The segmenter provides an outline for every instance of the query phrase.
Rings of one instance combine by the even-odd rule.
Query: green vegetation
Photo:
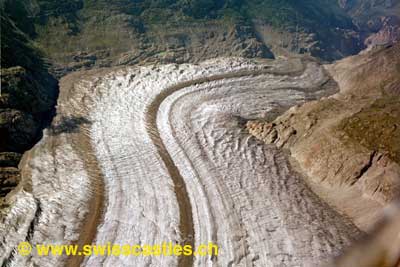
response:
[[[372,150],[382,152],[387,152],[389,157],[398,163],[400,163],[400,143],[397,141],[400,140],[400,97],[385,97],[377,100],[371,105],[362,109],[360,112],[342,121],[340,128],[344,130],[351,139]]]
[[[269,0],[249,0],[244,3],[241,9],[246,11],[247,18],[256,18],[261,19],[277,27],[293,26],[297,25],[308,29],[312,29],[318,27],[339,27],[344,28],[351,27],[351,21],[341,9],[337,5],[336,1],[324,0],[304,0],[300,1],[292,0],[283,0],[279,1]]]
[[[27,36],[17,28],[15,24],[8,18],[4,16],[1,16],[1,67],[6,68],[18,65],[23,66],[28,69],[33,70],[43,70],[44,66],[43,62],[40,58],[41,54],[32,45],[30,41],[28,36]]]
[[[36,114],[49,110],[53,106],[56,96],[55,88],[56,86],[56,80],[50,76],[47,70],[48,64],[42,58],[42,53],[33,45],[28,36],[21,32],[9,18],[1,16],[1,60],[2,76],[1,74],[2,95],[0,98],[0,109],[5,107],[18,109],[30,112]]]
[[[336,1],[328,0],[279,0],[188,0],[104,0],[64,0],[60,1],[50,0],[3,0],[3,7],[6,13],[10,14],[11,19],[18,22],[18,27],[22,30],[33,35],[35,30],[32,25],[38,30],[42,27],[62,27],[58,24],[63,24],[62,30],[68,29],[68,34],[76,34],[85,27],[85,23],[91,23],[95,16],[109,17],[124,14],[128,16],[135,28],[150,24],[167,25],[172,22],[189,22],[206,20],[220,20],[235,21],[239,20],[249,22],[254,19],[258,19],[279,27],[297,26],[308,29],[324,27],[336,27],[347,28],[352,27],[351,21],[338,6]]]
[[[1,0],[1,7],[3,11],[16,25],[21,31],[34,40],[38,47],[44,52],[47,57],[60,64],[74,63],[73,56],[82,52],[91,54],[101,51],[107,51],[108,57],[112,58],[145,44],[151,46],[160,32],[168,33],[181,32],[181,28],[194,29],[206,28],[211,23],[225,29],[236,25],[253,26],[254,19],[289,32],[315,32],[318,40],[322,39],[326,42],[324,46],[332,45],[330,40],[337,37],[334,32],[336,28],[352,29],[352,21],[337,4],[337,1],[329,0],[188,0],[16,0]]]
[[[0,146],[0,152],[22,152],[30,148],[37,141],[40,134],[40,129],[49,121],[55,105],[57,97],[57,81],[48,72],[48,65],[43,59],[43,55],[35,46],[31,40],[28,24],[23,20],[18,23],[14,23],[7,15],[2,12],[1,19],[1,83],[0,106],[0,133],[1,137]],[[25,29],[27,33],[22,32],[17,25]]]

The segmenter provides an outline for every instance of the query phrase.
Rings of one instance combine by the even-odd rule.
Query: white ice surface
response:
[[[105,190],[103,219],[97,227],[96,244],[157,244],[170,241],[179,242],[189,239],[181,233],[180,215],[188,210],[181,210],[178,202],[183,198],[176,195],[176,183],[158,152],[161,146],[174,163],[185,183],[192,212],[190,217],[194,226],[194,240],[196,245],[211,241],[220,246],[220,255],[216,257],[195,257],[194,266],[305,266],[318,265],[339,251],[358,235],[357,229],[326,206],[307,188],[299,176],[291,170],[281,152],[274,148],[257,142],[241,129],[241,119],[262,117],[276,107],[293,105],[301,102],[314,93],[320,84],[326,81],[324,71],[315,63],[304,64],[298,60],[260,63],[239,59],[216,59],[197,65],[189,64],[123,68],[89,81],[80,82],[78,87],[68,100],[72,107],[85,107],[90,122],[89,135],[94,153],[103,175]],[[65,139],[58,139],[56,153],[45,153],[52,139],[46,136],[37,147],[31,163],[34,197],[40,200],[41,213],[33,234],[32,242],[67,243],[76,239],[88,208],[90,173],[86,173],[85,166]],[[177,266],[177,257],[100,257],[92,256],[84,259],[83,266],[169,266]],[[66,258],[40,258],[34,256],[25,260],[26,267],[35,263],[41,266],[60,266]],[[17,257],[12,262],[13,266],[20,266],[21,259]],[[68,115],[74,115],[74,109],[62,109]],[[159,133],[161,140],[153,142]]]

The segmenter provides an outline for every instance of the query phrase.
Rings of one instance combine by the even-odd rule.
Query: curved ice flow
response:
[[[27,193],[22,190],[15,196],[16,202],[12,202],[11,211],[6,215],[7,221],[2,218],[0,230],[1,246],[13,249],[11,254],[1,251],[4,258],[0,258],[0,265],[7,261],[9,267],[19,267],[23,266],[30,267],[39,266],[48,267],[59,266],[68,260],[65,256],[58,256],[38,257],[35,253],[30,256],[21,256],[15,251],[19,242],[27,241],[32,244],[67,244],[79,239],[82,223],[88,211],[88,200],[93,194],[88,173],[84,166],[83,162],[71,145],[69,139],[66,134],[61,134],[56,141],[47,131],[44,138],[36,147],[29,162],[29,168],[31,172],[32,193]],[[15,221],[12,221],[13,216]]]
[[[97,228],[96,243],[139,244],[155,244],[171,240],[178,242],[192,239],[182,229],[182,218],[185,212],[180,203],[185,196],[176,196],[176,182],[159,153],[161,145],[165,149],[164,153],[176,163],[171,168],[178,168],[187,189],[192,213],[189,218],[194,226],[195,244],[212,241],[221,246],[221,255],[213,259],[206,257],[193,259],[196,266],[305,266],[313,259],[321,259],[343,247],[358,231],[318,201],[290,170],[282,155],[273,148],[258,145],[239,129],[237,117],[256,117],[279,105],[291,105],[315,93],[311,88],[324,81],[323,71],[311,62],[304,71],[301,61],[276,61],[259,64],[239,59],[223,59],[206,62],[199,65],[171,65],[156,67],[127,68],[78,82],[59,102],[58,114],[65,117],[84,116],[91,120],[91,125],[83,127],[76,133],[63,133],[58,136],[50,136],[47,130],[43,139],[32,151],[29,166],[33,189],[33,201],[37,201],[40,208],[28,239],[25,230],[15,235],[6,231],[0,232],[10,247],[26,239],[33,243],[68,243],[77,238],[80,229],[93,230],[96,226],[83,224],[83,217],[91,208],[89,198],[94,194],[89,187],[98,179],[89,164],[99,164],[103,173],[105,188],[103,220]],[[186,266],[175,257],[91,257],[84,260],[83,266]],[[11,259],[11,266],[61,266],[66,257],[21,257],[14,253]],[[91,140],[93,152],[87,147],[77,149],[76,141],[86,136]],[[162,136],[161,144],[154,143],[154,136]],[[86,162],[85,155],[97,162]],[[253,182],[258,188],[250,187]]]
[[[115,73],[103,80],[101,96],[92,114],[93,125],[91,134],[98,159],[104,172],[108,200],[103,223],[98,227],[96,243],[158,244],[167,241],[181,242],[191,237],[182,234],[179,219],[184,213],[175,194],[176,186],[157,150],[158,144],[152,143],[154,131],[160,131],[162,141],[184,180],[190,199],[195,238],[195,244],[213,242],[221,246],[221,255],[217,257],[197,257],[194,265],[243,266],[307,266],[325,260],[330,255],[335,254],[355,236],[357,230],[320,202],[291,170],[281,154],[271,147],[256,146],[250,138],[241,132],[233,115],[247,117],[266,112],[267,103],[291,105],[305,99],[310,90],[326,80],[323,71],[315,63],[310,63],[300,76],[284,75],[278,71],[289,67],[276,65],[266,72],[261,66],[248,62],[227,60],[218,63],[212,62],[197,66],[183,65],[170,65],[159,68],[142,68]],[[107,266],[172,266],[178,264],[178,259],[171,257],[146,257],[134,258],[114,257],[102,258],[90,257],[86,263],[90,266],[98,266],[102,263]],[[149,113],[158,111],[147,108],[160,101],[157,119],[158,127],[147,123]],[[213,146],[233,146],[227,151]],[[209,105],[210,99],[217,99],[215,103]],[[259,90],[250,90],[253,85]],[[263,100],[257,100],[257,93]],[[208,131],[201,130],[208,125]],[[263,171],[270,175],[267,179]]]
[[[220,255],[215,259],[201,257],[196,259],[196,266],[232,266],[319,266],[331,256],[336,254],[348,244],[356,232],[354,227],[343,220],[313,195],[298,176],[291,171],[282,153],[273,148],[260,145],[240,129],[240,118],[252,118],[267,111],[277,104],[288,106],[303,100],[307,93],[300,89],[313,88],[323,81],[320,71],[313,65],[305,72],[314,73],[314,81],[305,75],[296,78],[271,76],[245,77],[189,87],[172,95],[160,106],[158,125],[163,138],[180,171],[184,172],[185,181],[190,188],[194,204],[209,204],[202,209],[205,213],[194,216],[199,220],[196,224],[196,244],[212,242],[221,246]]]

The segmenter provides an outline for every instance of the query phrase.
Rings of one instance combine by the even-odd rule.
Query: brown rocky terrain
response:
[[[349,1],[305,1],[297,3],[286,1],[278,3],[270,0],[258,1],[220,1],[221,3],[206,4],[201,1],[155,1],[147,0],[135,2],[125,0],[113,1],[66,0],[62,3],[52,0],[5,0],[2,6],[4,10],[22,31],[27,34],[53,63],[53,71],[60,77],[75,70],[121,65],[132,65],[140,63],[198,62],[218,56],[273,57],[271,50],[277,55],[296,53],[307,54],[330,61],[356,54],[367,45],[389,43],[396,39],[398,34],[398,17],[400,1],[355,0]],[[189,3],[195,4],[188,8]]]
[[[351,218],[357,226],[366,231],[370,230],[381,217],[381,208],[399,197],[400,189],[400,43],[394,45],[363,53],[326,66],[327,70],[338,84],[339,92],[333,96],[295,106],[272,121],[248,121],[247,128],[255,137],[289,151],[293,159],[293,163],[305,175],[310,187],[318,194],[341,213]],[[386,265],[370,265],[374,266],[388,266]]]
[[[379,31],[371,35],[365,40],[365,44],[370,47],[372,46],[388,44],[392,44],[400,40],[400,18],[395,16],[383,16],[378,20],[379,26]]]
[[[227,25],[216,22],[206,22],[202,25],[194,24],[168,26],[168,29],[155,27],[145,36],[142,34],[135,34],[133,39],[129,40],[124,40],[121,42],[127,42],[125,46],[120,44],[121,48],[109,47],[87,51],[79,50],[81,40],[71,41],[74,46],[74,51],[67,52],[61,49],[52,55],[55,59],[54,72],[59,76],[76,70],[125,65],[130,65],[160,63],[175,63],[198,62],[213,58],[222,56],[229,57],[264,58],[272,58],[274,57],[269,48],[258,39],[250,27],[239,25]],[[58,43],[46,43],[46,46],[58,46]],[[51,40],[56,40],[57,35]]]
[[[0,194],[0,200],[19,182],[19,173],[17,167],[23,153],[34,145],[41,137],[41,131],[46,125],[54,112],[54,108],[57,96],[57,80],[49,74],[45,63],[41,58],[40,54],[31,44],[28,37],[18,29],[10,19],[2,15],[1,20],[2,33],[1,34],[1,78],[0,101],[0,183],[1,187]]]
[[[396,0],[339,0],[339,4],[353,19],[354,24],[361,30],[361,37],[365,45],[369,47],[377,45],[391,44],[399,40],[400,36],[400,1]]]

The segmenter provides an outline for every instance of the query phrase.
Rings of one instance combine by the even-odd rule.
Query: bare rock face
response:
[[[267,46],[258,39],[250,27],[238,25],[230,26],[226,26],[210,22],[202,27],[197,25],[181,27],[180,29],[172,28],[168,31],[163,31],[142,39],[142,45],[136,50],[127,52],[110,64],[117,65],[134,64],[142,62],[172,63],[199,62],[203,60],[220,56],[229,57],[231,56],[253,58],[253,57],[270,58],[274,58],[274,56]]]
[[[21,159],[22,155],[18,153],[10,152],[0,152],[0,167],[8,167],[6,166],[14,167],[18,167],[19,162]]]
[[[43,79],[41,80],[36,77],[31,72],[20,66],[17,66],[9,68],[2,68],[1,81],[2,90],[0,98],[0,108],[10,108],[22,110],[33,114],[37,114],[48,111],[54,104],[56,96],[54,91],[50,90],[42,85],[41,82],[47,82]],[[53,80],[49,80],[49,85],[50,87],[56,82]]]
[[[338,188],[336,199],[341,197],[339,191],[357,190],[359,198],[364,197],[382,204],[387,203],[399,197],[400,187],[400,98],[398,92],[400,72],[400,43],[391,47],[346,59],[327,67],[329,71],[340,86],[340,92],[333,96],[292,108],[271,123],[253,121],[247,122],[247,128],[253,135],[267,143],[273,143],[282,148],[288,148],[300,167],[309,177],[311,182],[329,188]],[[352,210],[346,210],[347,215],[357,220],[357,215]],[[366,224],[360,222],[362,228]]]
[[[347,128],[343,130],[343,125],[348,126],[348,118],[353,118],[352,113],[357,111],[344,105],[336,100],[327,99],[321,101],[317,101],[292,109],[272,123],[259,125],[254,122],[248,122],[248,130],[267,143],[273,143],[280,147],[290,148],[292,154],[297,160],[304,171],[317,183],[324,183],[334,186],[351,186],[355,185],[360,188],[363,193],[374,199],[386,204],[397,197],[400,191],[400,165],[397,159],[399,135],[399,130],[387,133],[377,132],[380,139],[373,139],[368,133],[366,129],[359,128],[355,129],[360,136],[354,137]],[[400,124],[399,117],[391,117],[396,118],[396,122],[382,121],[387,125],[381,126],[390,128]],[[372,147],[366,144],[368,138],[376,141]],[[373,121],[364,120],[366,125],[373,125]],[[382,112],[389,112],[388,108]],[[369,106],[364,109],[369,110]]]
[[[60,53],[62,60],[59,60],[53,67],[53,71],[60,77],[70,72],[79,70],[113,66],[157,63],[182,63],[193,62],[198,63],[205,60],[217,57],[274,58],[273,54],[270,50],[256,35],[251,27],[243,25],[226,25],[218,22],[206,21],[202,24],[185,24],[178,27],[171,26],[164,29],[154,29],[154,31],[135,36],[136,39],[128,42],[120,52],[112,52],[113,48],[108,48],[95,51],[78,51],[66,53]]]
[[[339,0],[338,3],[341,8],[351,17],[354,23],[360,31],[362,38],[361,37],[363,44],[367,47],[372,47],[382,45],[392,44],[400,39],[400,1],[396,0]]]
[[[4,197],[15,188],[18,184],[20,180],[20,174],[18,169],[17,168],[9,167],[0,167],[0,197]]]
[[[42,129],[49,120],[53,112],[57,97],[57,82],[53,76],[47,71],[47,65],[41,58],[41,54],[31,43],[29,39],[4,12],[2,12],[1,21],[2,32],[1,39],[1,78],[0,101],[0,175],[2,178],[2,188],[5,188],[1,193],[0,199],[16,185],[19,179],[14,178],[19,176],[17,167],[21,158],[21,154],[32,147],[40,137]],[[8,168],[12,168],[12,176]]]
[[[38,122],[35,120],[33,116],[28,113],[17,110],[11,109],[5,109],[0,111],[0,130],[2,138],[1,143],[0,151],[5,151],[22,152],[30,148],[36,139],[38,134],[39,126]]]
[[[400,18],[394,16],[390,16],[388,17],[381,17],[379,23],[380,27],[379,31],[375,33],[368,37],[365,41],[365,45],[370,47],[379,45],[392,44],[400,40]]]

